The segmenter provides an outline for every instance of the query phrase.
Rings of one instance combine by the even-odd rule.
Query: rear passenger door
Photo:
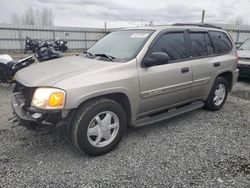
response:
[[[207,31],[195,31],[189,30],[189,43],[190,47],[189,49],[190,59],[192,60],[193,74],[192,93],[192,97],[195,98],[201,98],[205,96],[207,96],[206,95],[210,89],[210,83],[212,78],[213,72],[213,68],[214,60],[213,56],[215,50],[211,39]]]
[[[231,55],[228,55],[232,49],[232,45],[228,37],[224,32],[216,31],[195,31],[189,30],[189,37],[190,52],[189,50],[190,55],[190,59],[192,59],[193,74],[192,95],[193,98],[201,98],[205,99],[207,96],[213,84],[215,78],[218,72],[222,70],[224,66],[223,65],[232,59]]]

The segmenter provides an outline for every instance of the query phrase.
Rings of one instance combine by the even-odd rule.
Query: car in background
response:
[[[238,47],[238,55],[239,59],[238,63],[239,75],[241,78],[250,78],[250,38],[246,40],[242,45]]]

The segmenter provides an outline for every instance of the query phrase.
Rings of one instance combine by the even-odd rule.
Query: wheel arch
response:
[[[132,114],[132,109],[130,100],[128,96],[124,92],[120,92],[114,92],[102,94],[91,95],[84,97],[84,100],[81,100],[77,106],[77,109],[81,106],[92,100],[95,100],[101,98],[107,98],[115,101],[121,105],[125,111],[125,112],[127,115],[128,124],[130,125],[131,124]]]
[[[231,91],[233,86],[233,75],[232,71],[226,71],[221,73],[216,77],[222,77],[227,80],[228,86],[229,91]]]

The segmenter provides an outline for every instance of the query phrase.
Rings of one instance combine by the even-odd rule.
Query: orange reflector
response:
[[[65,97],[63,92],[56,92],[51,94],[49,99],[48,104],[50,107],[60,107],[64,105],[64,97]]]

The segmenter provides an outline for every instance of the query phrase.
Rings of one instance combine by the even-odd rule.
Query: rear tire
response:
[[[117,146],[121,139],[126,129],[127,123],[127,117],[125,112],[121,105],[115,101],[109,99],[103,98],[92,100],[87,102],[82,106],[78,110],[74,119],[72,128],[71,129],[71,137],[74,144],[80,151],[92,156],[101,155],[108,152]]]
[[[222,77],[217,77],[214,82],[213,86],[207,99],[205,102],[205,108],[212,111],[216,111],[220,109],[221,109],[225,102],[228,94],[228,83],[226,79]]]

